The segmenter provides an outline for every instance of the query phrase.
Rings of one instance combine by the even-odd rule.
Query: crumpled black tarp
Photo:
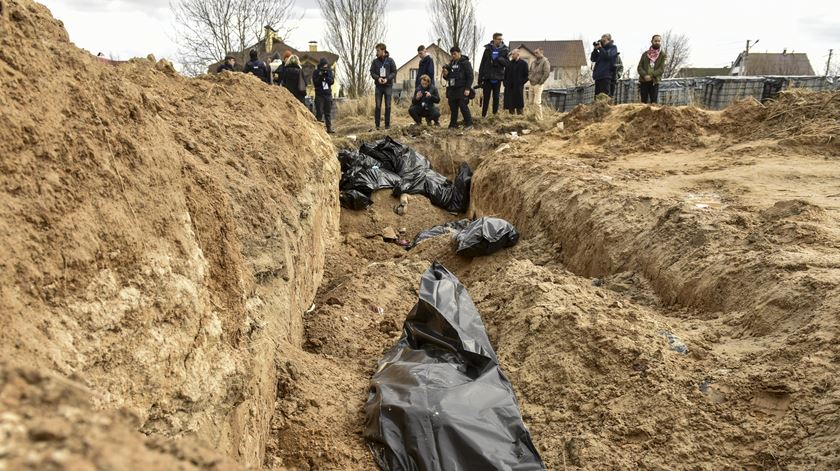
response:
[[[468,257],[475,257],[489,255],[505,248],[512,247],[518,243],[520,235],[513,225],[504,220],[490,217],[483,217],[474,221],[455,236],[458,244],[456,254]]]
[[[479,314],[465,288],[453,274],[436,262],[422,277],[418,302],[407,317],[401,339],[384,357],[372,379],[366,410],[365,438],[379,466],[387,471],[501,470],[529,471],[546,469],[523,422],[511,384],[501,369]]]
[[[356,190],[351,190],[347,191],[340,192],[340,203],[342,207],[355,210],[361,210],[365,209],[373,203],[371,199],[366,195]]]
[[[425,240],[449,233],[451,231],[459,232],[468,226],[472,222],[468,219],[461,219],[463,220],[454,221],[433,227],[425,230],[417,234],[417,235],[407,249],[413,248]]]
[[[472,171],[467,164],[462,164],[455,182],[451,182],[442,175],[431,169],[431,165],[426,158],[412,149],[388,137],[371,144],[363,144],[358,152],[348,151],[341,151],[338,156],[342,168],[341,191],[357,190],[370,197],[375,190],[392,188],[394,197],[404,193],[411,194],[421,194],[427,196],[434,205],[452,212],[462,213],[467,211],[469,204],[469,197],[472,175]]]

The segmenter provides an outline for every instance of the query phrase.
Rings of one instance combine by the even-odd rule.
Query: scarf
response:
[[[647,55],[651,62],[654,63],[657,61],[660,55],[662,50],[660,49],[655,49],[652,47],[647,51]]]

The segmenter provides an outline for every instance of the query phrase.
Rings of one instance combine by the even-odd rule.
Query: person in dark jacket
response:
[[[440,111],[437,105],[440,101],[440,96],[438,90],[434,85],[430,77],[424,74],[420,78],[420,85],[416,88],[409,111],[409,115],[413,118],[416,124],[421,124],[421,119],[425,118],[428,124],[433,123],[439,126]]]
[[[433,86],[434,84],[435,70],[433,58],[429,55],[425,47],[425,46],[418,46],[418,55],[420,58],[420,62],[418,67],[417,74],[415,81],[415,89],[421,86],[421,77],[426,74],[430,79]]]
[[[505,89],[504,98],[504,108],[510,112],[517,114],[522,114],[525,106],[524,91],[524,87],[528,81],[529,71],[528,63],[524,60],[520,58],[520,52],[516,48],[511,55],[511,59],[506,69],[504,84]]]
[[[295,55],[291,55],[284,64],[283,75],[283,86],[302,103],[304,103],[306,94],[306,83],[303,77],[303,72],[301,68],[299,58]]]
[[[265,62],[258,59],[258,52],[253,49],[249,53],[250,57],[250,61],[246,63],[243,72],[247,74],[253,74],[260,78],[264,82],[270,84],[271,82],[271,71],[269,66]]]
[[[334,83],[334,75],[326,58],[322,58],[319,62],[317,69],[313,72],[312,83],[315,90],[315,99],[316,117],[320,122],[322,117],[326,127],[327,133],[333,134],[331,123],[332,93],[331,87]]]
[[[375,82],[375,126],[377,130],[380,128],[382,103],[384,97],[385,102],[385,129],[390,129],[391,113],[391,105],[393,93],[393,85],[396,79],[397,71],[397,66],[387,53],[387,48],[385,44],[380,43],[376,45],[376,57],[372,63],[370,73]]]
[[[472,129],[472,119],[469,107],[469,101],[472,90],[472,86],[474,79],[474,72],[468,57],[461,54],[460,48],[453,46],[450,50],[452,61],[443,68],[443,79],[447,81],[448,85],[446,93],[451,112],[449,129],[457,128],[458,116],[459,109],[464,117],[464,125],[465,129]]]
[[[486,45],[480,65],[479,70],[479,83],[483,90],[482,117],[486,117],[488,110],[490,97],[492,93],[493,107],[493,114],[497,114],[499,109],[499,98],[501,85],[505,77],[505,70],[509,62],[508,58],[510,54],[509,48],[504,43],[502,33],[494,33],[492,42]]]
[[[600,41],[596,42],[593,50],[591,54],[591,60],[594,64],[593,77],[595,84],[595,94],[605,94],[610,95],[611,86],[617,66],[617,59],[619,55],[617,48],[612,39],[610,34],[604,34]]]
[[[236,72],[236,58],[230,55],[225,57],[223,64],[218,67],[217,72],[218,74],[226,70],[232,72]]]
[[[649,103],[658,104],[659,86],[664,74],[667,57],[665,52],[661,49],[662,39],[660,35],[656,35],[652,37],[651,46],[648,51],[644,52],[641,57],[637,69],[639,75],[641,99],[642,103]]]

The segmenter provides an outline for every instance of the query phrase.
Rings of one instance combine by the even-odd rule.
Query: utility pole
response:
[[[747,75],[747,65],[751,43],[753,47],[761,40],[756,40],[754,43],[750,40],[746,40],[746,48],[743,60],[742,61],[742,67],[740,75],[745,76]]]
[[[830,72],[831,63],[833,54],[833,49],[830,49],[829,52],[826,68],[826,72],[825,74],[826,78],[829,74]]]

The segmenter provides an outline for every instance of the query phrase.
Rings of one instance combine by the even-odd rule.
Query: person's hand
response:
[[[416,99],[422,99],[420,98],[424,95],[422,95],[422,92],[417,92],[416,95]]]
[[[644,79],[647,83],[648,82],[652,81],[652,77],[649,75],[645,75]]]
[[[431,93],[427,91],[426,93],[425,91],[425,96],[427,97],[431,97]]]
[[[470,94],[470,90],[468,89],[464,91],[464,96],[467,96],[467,98]]]

